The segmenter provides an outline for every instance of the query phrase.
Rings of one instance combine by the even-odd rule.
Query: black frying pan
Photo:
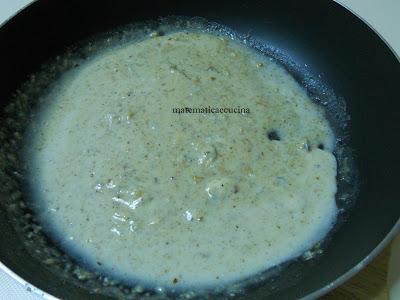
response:
[[[237,297],[249,299],[290,299],[304,297],[311,298],[318,297],[342,283],[368,263],[389,241],[400,228],[400,201],[398,195],[400,160],[399,124],[400,116],[399,89],[400,65],[397,57],[375,32],[353,14],[331,0],[297,1],[293,0],[275,1],[244,0],[240,1],[184,1],[180,0],[158,1],[79,1],[75,0],[61,1],[39,0],[8,21],[0,30],[0,101],[2,108],[9,102],[17,88],[44,62],[79,40],[126,23],[171,15],[198,16],[223,24],[242,34],[250,33],[253,38],[275,47],[297,64],[306,67],[307,71],[316,77],[320,74],[323,83],[334,91],[339,99],[345,99],[347,113],[350,117],[347,142],[352,151],[359,178],[359,192],[353,207],[348,209],[346,219],[331,237],[317,263],[307,263],[287,267],[274,278],[273,282],[267,280],[249,288],[246,294]],[[0,261],[23,279],[46,292],[58,297],[73,299],[107,298],[99,294],[90,294],[84,285],[80,287],[53,272],[31,256],[22,245],[13,228],[13,222],[3,208],[0,212]],[[3,193],[0,200],[5,203],[11,196]],[[6,121],[3,117],[1,126],[5,126]]]

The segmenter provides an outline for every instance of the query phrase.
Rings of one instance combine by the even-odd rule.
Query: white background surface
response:
[[[337,0],[358,14],[378,32],[400,56],[400,0]],[[4,299],[19,300],[35,300],[40,297],[26,291],[24,287],[0,269],[0,300]],[[391,292],[391,299],[396,300],[400,299],[400,235],[393,247],[392,268],[390,271],[389,279]],[[0,25],[17,11],[33,0],[0,0]]]

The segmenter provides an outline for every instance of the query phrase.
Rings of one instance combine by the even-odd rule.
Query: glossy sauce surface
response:
[[[42,100],[45,105],[37,117],[29,152],[31,185],[35,192],[35,204],[41,221],[53,234],[62,246],[93,268],[133,281],[164,287],[207,286],[229,283],[255,274],[303,253],[326,235],[336,218],[336,161],[333,155],[334,136],[321,108],[317,107],[287,71],[273,61],[236,42],[220,36],[202,33],[180,32],[163,36],[156,36],[115,49],[111,49],[91,58],[83,65],[63,77]],[[174,108],[200,108],[208,106],[222,108],[248,108],[250,113],[173,113]]]

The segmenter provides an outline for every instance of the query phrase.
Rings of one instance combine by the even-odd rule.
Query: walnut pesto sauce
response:
[[[88,59],[85,63],[62,77],[41,100],[43,107],[36,117],[36,126],[31,129],[28,149],[30,182],[34,192],[35,209],[43,226],[49,230],[62,247],[98,271],[121,278],[128,282],[139,282],[146,286],[165,287],[213,286],[238,281],[303,254],[326,235],[336,220],[336,160],[332,154],[335,138],[321,108],[311,101],[307,94],[282,66],[237,42],[224,37],[205,33],[180,32],[162,36],[154,35],[148,39],[105,51]],[[208,105],[222,107],[248,106],[250,114],[172,114],[173,107],[203,107]]]

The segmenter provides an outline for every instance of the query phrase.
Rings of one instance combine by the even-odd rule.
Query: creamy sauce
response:
[[[336,219],[336,161],[333,155],[334,136],[323,112],[287,72],[273,61],[234,41],[211,34],[182,32],[163,36],[157,36],[103,52],[61,79],[42,100],[44,107],[36,121],[30,148],[30,175],[35,194],[36,209],[43,224],[66,249],[97,270],[110,273],[129,281],[165,287],[208,286],[233,282],[250,276],[302,254],[325,236]],[[207,106],[227,108],[246,107],[250,113],[178,114],[172,112],[174,108]]]

